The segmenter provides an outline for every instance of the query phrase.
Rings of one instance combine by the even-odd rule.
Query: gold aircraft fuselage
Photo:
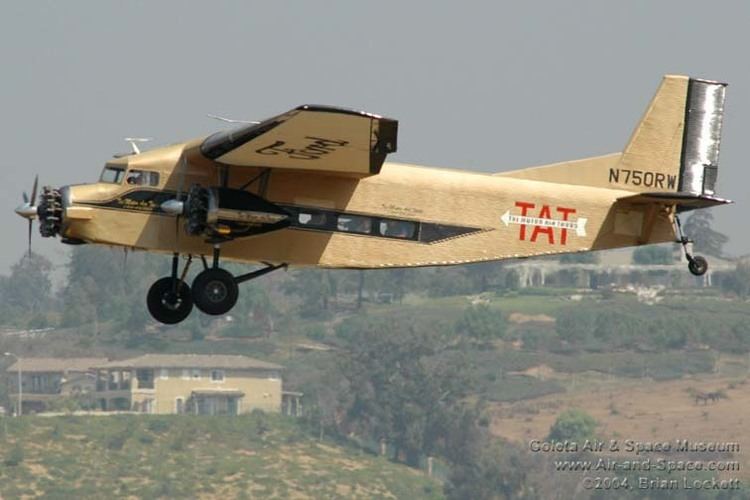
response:
[[[503,176],[385,162],[379,174],[361,178],[291,170],[269,172],[262,194],[258,181],[246,188],[274,204],[294,209],[295,224],[277,231],[222,242],[222,257],[236,261],[284,263],[292,265],[357,268],[370,268],[447,265],[547,254],[603,249],[641,244],[648,223],[648,243],[674,241],[671,214],[667,209],[652,213],[648,205],[620,203],[615,207],[617,200],[632,195],[631,191],[521,179]],[[62,236],[68,239],[144,250],[210,256],[213,245],[201,236],[189,236],[182,228],[183,221],[159,210],[160,203],[195,185],[218,185],[227,174],[226,187],[239,188],[263,173],[264,168],[222,169],[222,165],[202,157],[198,151],[199,140],[125,157],[107,164],[126,168],[119,183],[106,182],[71,186]],[[130,186],[125,181],[131,171],[158,173],[158,184]],[[313,212],[329,219],[324,225],[304,225],[298,220]],[[338,222],[362,216],[366,226],[351,231]],[[392,221],[405,227],[405,231],[389,234],[386,226]],[[617,164],[619,154],[590,160]]]

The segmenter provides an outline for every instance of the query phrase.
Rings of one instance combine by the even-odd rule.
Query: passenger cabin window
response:
[[[127,173],[126,180],[126,184],[132,185],[153,186],[158,186],[159,182],[159,174],[155,172],[140,170],[131,170]]]
[[[365,234],[370,234],[372,231],[372,219],[368,217],[352,215],[345,215],[343,214],[338,216],[337,224],[337,228],[339,231]]]
[[[379,224],[379,230],[381,235],[383,236],[406,239],[413,239],[416,231],[416,223],[409,221],[383,220]]]
[[[298,221],[300,225],[305,226],[317,227],[321,227],[326,226],[327,218],[325,213],[317,212],[305,212],[303,211],[298,213]]]
[[[100,178],[100,182],[107,183],[114,183],[118,184],[122,182],[125,170],[124,168],[109,166],[105,166]]]

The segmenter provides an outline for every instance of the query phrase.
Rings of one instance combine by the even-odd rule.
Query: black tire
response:
[[[203,312],[210,315],[221,315],[227,313],[233,308],[237,301],[239,292],[237,284],[231,274],[223,269],[212,268],[203,271],[197,276],[193,282],[192,288],[193,300],[197,308]]]
[[[170,277],[165,277],[156,281],[148,291],[147,300],[148,309],[153,318],[162,323],[167,324],[175,324],[181,322],[191,313],[193,306],[193,302],[190,288],[185,282],[181,281],[178,284],[176,294],[173,290],[173,279]]]
[[[704,257],[700,256],[693,256],[688,265],[689,270],[693,275],[698,276],[702,276],[707,272],[708,268],[708,262]]]

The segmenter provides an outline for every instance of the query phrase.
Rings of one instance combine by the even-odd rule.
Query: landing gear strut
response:
[[[278,269],[285,268],[287,264],[275,265],[264,262],[266,267],[246,274],[235,276],[219,267],[220,247],[216,244],[213,251],[213,261],[210,268],[204,256],[200,256],[205,269],[195,277],[191,288],[184,281],[192,259],[190,254],[181,274],[178,277],[178,253],[173,255],[171,276],[162,278],[155,282],[149,290],[147,300],[149,312],[156,320],[166,324],[176,324],[188,317],[194,305],[201,311],[210,315],[223,315],[230,311],[236,303],[239,295],[238,285]]]
[[[159,279],[150,287],[147,297],[148,310],[156,320],[166,324],[177,324],[186,318],[192,310],[193,304],[190,288],[184,281],[184,279],[192,259],[189,258],[180,277],[177,276],[179,260],[179,255],[174,253],[172,263],[172,272],[170,276]]]
[[[708,262],[704,257],[692,254],[688,249],[688,244],[693,242],[683,234],[679,215],[675,215],[675,221],[679,238],[677,242],[682,245],[684,254],[688,263],[688,268],[691,273],[696,276],[702,276],[708,271]]]

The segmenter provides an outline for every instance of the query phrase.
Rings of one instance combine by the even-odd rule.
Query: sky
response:
[[[106,159],[130,148],[122,139],[129,136],[154,137],[154,147],[208,134],[227,125],[205,117],[210,114],[257,121],[306,103],[328,104],[364,110],[399,119],[399,150],[390,160],[492,172],[621,151],[664,74],[675,73],[729,82],[717,193],[737,204],[712,209],[716,229],[730,236],[727,254],[750,254],[746,219],[750,192],[742,150],[750,129],[750,70],[746,53],[750,38],[750,2],[680,0],[501,2],[388,1],[251,2],[145,1],[4,2],[0,19],[0,60],[4,64],[0,84],[0,223],[4,229],[0,260],[0,274],[5,274],[26,250],[26,221],[12,213],[38,173],[41,186],[95,181]],[[57,240],[42,240],[35,227],[34,248],[63,268],[69,249]]]

